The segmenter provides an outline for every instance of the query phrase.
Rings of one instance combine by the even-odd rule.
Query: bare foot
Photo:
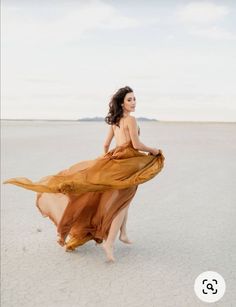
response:
[[[121,232],[119,238],[119,240],[127,244],[132,244],[133,242],[129,240],[126,234]]]
[[[115,259],[113,255],[113,247],[106,243],[102,243],[102,247],[104,250],[106,254],[108,261],[116,262],[115,261]]]

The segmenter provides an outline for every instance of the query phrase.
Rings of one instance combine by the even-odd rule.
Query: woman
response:
[[[104,154],[92,160],[81,161],[58,173],[41,178],[38,182],[34,182],[24,177],[11,178],[2,182],[13,184],[36,192],[36,204],[42,215],[50,218],[57,228],[59,245],[66,247],[65,251],[71,251],[90,240],[95,240],[97,244],[101,244],[108,260],[114,262],[113,246],[119,230],[120,234],[119,238],[122,242],[130,244],[126,231],[128,208],[137,190],[139,184],[146,182],[158,174],[164,166],[164,157],[161,150],[145,146],[139,139],[139,128],[134,117],[129,114],[135,110],[136,102],[133,91],[129,86],[120,89],[113,95],[109,105],[109,112],[105,119],[110,126],[108,135],[104,144]],[[108,150],[114,136],[117,145],[113,149]],[[140,152],[139,150],[148,152],[148,154]]]

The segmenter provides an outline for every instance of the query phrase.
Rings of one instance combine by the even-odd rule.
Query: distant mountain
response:
[[[101,117],[83,117],[85,118],[81,118],[76,121],[105,121],[105,118]],[[137,117],[135,118],[139,121],[159,121],[156,119],[152,119],[144,117]]]
[[[85,118],[77,119],[77,121],[104,121],[104,118],[102,117],[83,117]]]
[[[105,120],[105,118],[103,117],[83,117],[85,118],[75,119],[39,119],[41,118],[37,119],[36,118],[32,119],[1,119],[1,121],[67,121],[96,121],[96,122],[100,121],[104,122]],[[152,119],[144,117],[137,117],[135,118],[139,121],[160,121],[156,119]]]
[[[142,121],[159,121],[157,119],[153,118],[139,117],[138,117],[135,119]]]

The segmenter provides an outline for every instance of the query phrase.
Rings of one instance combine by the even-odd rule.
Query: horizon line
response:
[[[163,120],[153,119],[145,118],[149,121],[156,121],[165,123],[168,122],[175,122],[173,123],[180,122],[199,123],[236,123],[236,121],[229,121],[207,120]],[[92,121],[88,119],[92,119],[94,118],[90,118],[86,117],[87,118],[75,119],[0,119],[2,121],[69,121],[78,122],[83,121],[81,122],[88,121]],[[146,117],[142,117],[140,118],[144,118]],[[139,118],[138,116],[137,119]],[[87,119],[89,120],[86,120]]]

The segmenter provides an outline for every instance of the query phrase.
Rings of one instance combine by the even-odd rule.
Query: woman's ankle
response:
[[[127,233],[126,228],[121,228],[120,230],[120,234],[125,235]]]

